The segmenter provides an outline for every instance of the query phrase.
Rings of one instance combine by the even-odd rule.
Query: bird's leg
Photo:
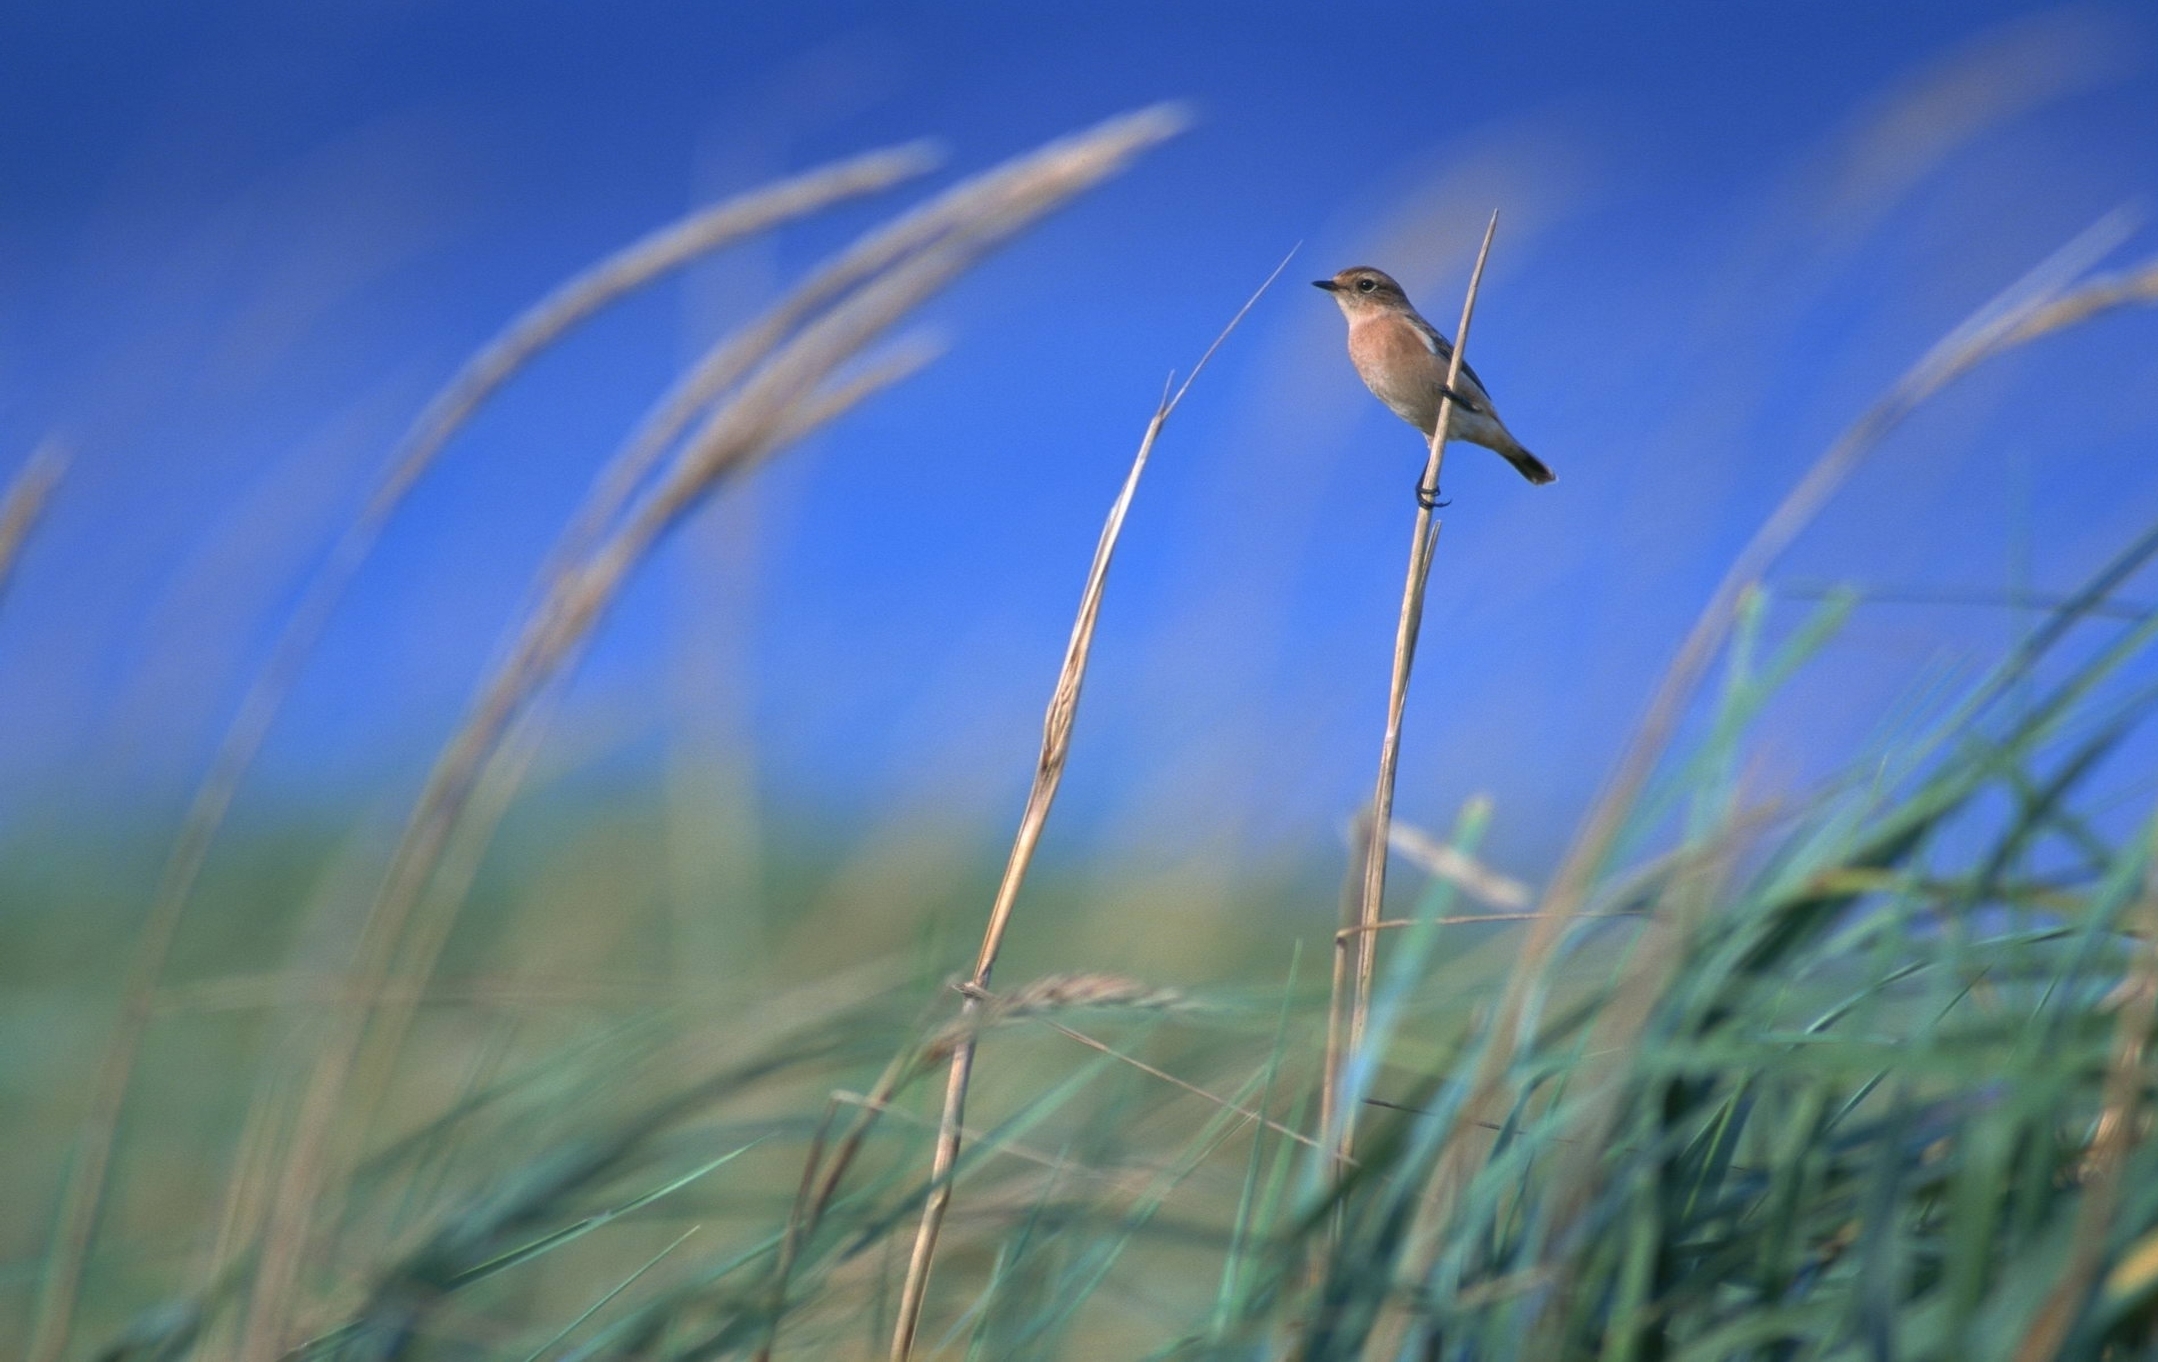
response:
[[[1428,511],[1435,510],[1449,506],[1451,502],[1438,499],[1439,488],[1434,487],[1427,492],[1419,479],[1416,489],[1417,504],[1423,509]]]

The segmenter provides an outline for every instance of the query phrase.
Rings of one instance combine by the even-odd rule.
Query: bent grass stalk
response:
[[[830,264],[817,271],[759,319],[712,347],[688,377],[674,386],[606,465],[539,572],[541,602],[565,587],[612,524],[619,535],[625,507],[702,404],[716,401],[722,389],[771,361],[772,353],[822,307],[862,296],[863,281],[944,257],[963,258],[994,245],[1075,193],[1122,168],[1129,157],[1182,128],[1185,117],[1176,106],[1163,104],[1054,141],[971,178],[883,228],[875,229]],[[769,441],[774,448],[792,442],[874,390],[926,362],[931,350],[925,342],[899,348],[898,353],[781,418],[786,427]],[[429,895],[393,970],[421,984],[429,976],[461,900],[453,895]],[[380,1095],[413,1005],[402,1001],[375,1020],[379,1036],[354,1088],[365,1103]],[[579,651],[574,646],[553,664],[558,674],[573,668]]]
[[[1343,1109],[1338,1089],[1347,1057],[1360,1051],[1368,1023],[1377,943],[1377,924],[1381,921],[1402,723],[1439,525],[1434,509],[1454,408],[1452,393],[1461,374],[1472,318],[1499,215],[1492,213],[1469,282],[1423,474],[1393,658],[1387,717],[1369,823],[1362,839],[1364,859],[1356,934],[1348,945],[1355,960],[1345,1042],[1332,1026],[1322,1074],[1322,1134],[1337,1150],[1337,1171],[1351,1159],[1356,1115]],[[1336,1013],[1341,1008],[1338,995],[1331,1005]],[[1337,958],[1345,947],[1337,935]]]
[[[890,1352],[893,1362],[907,1362],[918,1329],[936,1245],[951,1197],[951,1172],[957,1161],[976,1045],[973,1031],[1016,901],[1060,784],[1109,568],[1130,505],[1159,434],[1204,367],[1293,257],[1293,249],[1237,312],[1173,394],[1167,390],[1149,422],[1128,473],[1100,534],[1060,673],[1048,707],[1037,768],[972,972],[962,990],[959,1036],[952,1050],[945,1099],[932,1161],[927,1195],[898,1304]]]
[[[75,1296],[101,1205],[117,1124],[151,1015],[153,995],[209,849],[248,769],[346,590],[398,508],[472,414],[533,358],[605,307],[705,254],[851,197],[877,192],[932,169],[936,156],[924,143],[851,158],[704,208],[635,242],[557,287],[481,347],[431,399],[395,447],[388,469],[305,587],[262,666],[252,678],[189,805],[136,940],[123,987],[121,1016],[96,1077],[67,1183],[29,1355],[30,1362],[54,1362],[65,1349]]]
[[[1061,143],[1022,155],[963,182],[867,234],[809,276],[765,314],[709,350],[646,417],[596,477],[589,497],[555,549],[557,562],[574,560],[620,513],[696,415],[755,367],[778,343],[810,317],[868,279],[985,215],[1008,211],[1030,194],[1041,164]]]
[[[1164,106],[1119,119],[1045,150],[1025,191],[1000,211],[984,212],[947,240],[897,265],[801,332],[699,427],[660,484],[585,561],[564,572],[527,619],[510,654],[483,683],[463,725],[442,752],[410,819],[365,927],[351,977],[357,1004],[335,1019],[301,1101],[293,1139],[273,1193],[261,1261],[247,1308],[239,1355],[246,1362],[262,1362],[279,1355],[303,1256],[311,1240],[314,1209],[325,1188],[328,1143],[345,1088],[359,1060],[371,1001],[387,984],[414,912],[488,761],[513,723],[606,614],[628,577],[654,545],[725,480],[746,470],[802,429],[799,418],[834,373],[990,250],[1183,126],[1178,112]]]

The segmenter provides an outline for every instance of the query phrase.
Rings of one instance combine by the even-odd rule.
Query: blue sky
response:
[[[2043,6],[1960,4],[1193,5],[16,5],[0,29],[0,468],[55,431],[76,450],[70,479],[0,610],[0,808],[27,809],[62,792],[163,809],[185,788],[292,592],[428,389],[510,314],[576,268],[696,204],[817,161],[929,134],[950,152],[935,185],[1113,112],[1170,96],[1194,102],[1197,127],[1010,250],[931,309],[950,355],[705,515],[638,579],[565,706],[549,768],[557,773],[711,764],[744,770],[775,806],[1008,817],[1094,534],[1167,370],[1184,368],[1285,251],[1298,255],[1170,428],[1128,530],[1074,764],[1069,841],[1322,851],[1369,778],[1419,448],[1353,379],[1332,305],[1300,282],[1357,262],[1390,268],[1449,326],[1484,215],[1504,217],[1471,353],[1516,430],[1562,477],[1532,489],[1482,450],[1456,449],[1403,782],[1404,811],[1430,822],[1474,789],[1499,796],[1496,855],[1532,867],[1568,827],[1725,560],[1815,453],[1938,334],[2103,214],[2158,187],[2158,21],[2136,6]],[[255,805],[407,788],[443,736],[588,472],[698,345],[921,187],[855,206],[717,259],[603,318],[505,392],[418,495],[361,581],[265,756]],[[2124,316],[1983,372],[1902,431],[1790,559],[1787,578],[1940,587],[2068,586],[2158,512],[2158,317]],[[1989,656],[2014,624],[1997,611],[1870,606],[1777,714],[1762,781],[1795,779],[1857,742],[1917,679]],[[2114,262],[2158,250],[2145,227]]]

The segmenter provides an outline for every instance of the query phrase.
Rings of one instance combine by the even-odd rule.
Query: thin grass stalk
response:
[[[841,1104],[835,1095],[828,1099],[810,1142],[801,1177],[778,1250],[768,1305],[768,1321],[764,1338],[756,1354],[757,1362],[770,1362],[776,1342],[792,1271],[802,1241],[809,1228],[809,1213],[818,1189],[818,1179],[832,1127]]]
[[[1441,882],[1447,883],[1498,912],[1517,912],[1530,908],[1534,896],[1529,886],[1504,875],[1414,826],[1395,823],[1390,830],[1390,849]]]
[[[963,1141],[987,1147],[998,1157],[1045,1168],[1074,1172],[1107,1185],[1121,1187],[1130,1174],[1073,1163],[1067,1148],[1054,1153],[1007,1138],[1010,1124],[986,1128],[962,1126]],[[835,1089],[832,1099],[844,1104],[874,1110],[878,1115],[934,1133],[939,1127],[937,1121],[892,1102],[878,1103],[870,1095]],[[866,1242],[872,1231],[856,1229],[856,1244]],[[1109,1066],[1104,1062],[1090,1067],[1089,1075]],[[1051,1094],[1060,1103],[1068,1092]]]
[[[1218,1342],[1229,1327],[1243,1261],[1255,1228],[1263,1239],[1265,1228],[1254,1216],[1266,1145],[1262,1133],[1255,1133],[1246,1172],[1223,1261],[1223,1267],[1208,1331],[1209,1339]],[[1271,1109],[1275,1086],[1289,1042],[1289,1022],[1293,1009],[1297,968],[1301,960],[1300,946],[1293,950],[1259,1104],[1260,1112]],[[1278,1167],[1285,1167],[1295,1152],[1284,1145],[1275,1159]],[[1301,1114],[1293,1110],[1287,1113],[1296,1121]]]
[[[1931,349],[1823,453],[1742,548],[1674,656],[1613,774],[1597,797],[1560,866],[1491,1020],[1465,1105],[1433,1168],[1404,1258],[1404,1282],[1421,1281],[1435,1258],[1454,1197],[1468,1173],[1470,1146],[1465,1136],[1488,1121],[1519,1042],[1528,1005],[1570,920],[1579,913],[1628,821],[1628,815],[1669,746],[1685,711],[1731,626],[1736,606],[1879,444],[1922,404],[1986,360],[2116,308],[2158,302],[2158,261],[2062,294],[2074,275],[2120,240],[2120,226],[2109,219],[1983,307]]]
[[[2103,1086],[2102,1110],[2086,1156],[2082,1192],[2077,1208],[2068,1261],[2031,1321],[2013,1356],[2015,1362],[2048,1362],[2059,1355],[2086,1306],[2105,1257],[2114,1216],[2119,1208],[2127,1162],[2142,1134],[2148,1075],[2145,1054],[2158,1008],[2158,820],[2153,820],[2144,837],[2144,889],[2130,916],[2129,931],[2140,936],[2118,1002],[2111,1054]]]
[[[1341,928],[1336,937],[1351,937],[1367,932],[1380,932],[1405,929],[1423,924],[1444,926],[1531,922],[1544,916],[1539,911],[1451,915],[1428,919],[1387,919],[1376,923]],[[1646,910],[1620,910],[1605,912],[1585,912],[1574,915],[1578,920],[1593,920],[1619,918],[1636,919],[1647,916]]]
[[[263,665],[252,678],[189,805],[131,955],[119,1022],[100,1066],[66,1188],[45,1290],[68,1298],[56,1324],[39,1328],[29,1362],[54,1362],[65,1348],[72,1303],[100,1207],[118,1120],[150,1017],[149,1004],[211,846],[247,771],[349,585],[403,501],[472,414],[533,358],[601,309],[707,253],[848,198],[877,192],[933,168],[935,153],[924,143],[857,156],[707,207],[637,241],[556,288],[491,339],[435,394],[399,441],[380,480],[304,588]]]
[[[527,1355],[524,1362],[541,1362],[545,1355],[563,1342],[580,1327],[703,1228],[702,1224],[695,1224],[685,1231],[623,1280],[615,1285],[544,1343]]]
[[[1176,112],[1162,107],[1127,116],[1048,150],[1029,190],[1002,212],[986,213],[948,241],[897,266],[797,336],[692,436],[665,479],[609,538],[561,580],[532,614],[510,654],[483,683],[465,721],[441,754],[409,821],[367,923],[353,973],[355,995],[369,1000],[387,984],[407,926],[485,766],[512,723],[605,614],[631,573],[656,543],[725,480],[752,466],[800,427],[796,418],[833,373],[1002,241],[1183,126]],[[243,1362],[266,1362],[280,1352],[283,1323],[311,1235],[313,1207],[322,1194],[333,1119],[360,1054],[370,1004],[364,1003],[333,1023],[304,1099],[276,1193],[239,1352]]]
[[[67,457],[58,441],[48,438],[37,446],[0,497],[0,598],[4,598],[5,592],[24,547],[66,469]]]
[[[1180,388],[1164,392],[1100,534],[1058,679],[1045,715],[1043,740],[1033,781],[971,974],[963,990],[958,1039],[953,1047],[944,1103],[930,1173],[930,1185],[897,1308],[890,1352],[893,1362],[906,1362],[914,1344],[935,1249],[951,1194],[951,1173],[956,1163],[976,1046],[974,1028],[1018,896],[1060,785],[1107,576],[1128,510],[1160,432],[1206,364],[1289,262],[1286,256],[1206,350]]]
[[[756,1355],[757,1362],[770,1362],[784,1317],[787,1294],[802,1244],[816,1231],[836,1192],[860,1151],[877,1117],[888,1109],[898,1090],[924,1071],[925,1053],[912,1045],[894,1056],[866,1095],[845,1095],[835,1091],[805,1158],[802,1177],[777,1256],[770,1298],[767,1331]],[[830,1121],[843,1102],[856,1108],[855,1115],[827,1161],[825,1154]]]
[[[1322,1151],[1324,1147],[1321,1141],[1267,1117],[1261,1109],[1244,1108],[1212,1092],[1116,1049],[1098,1039],[1076,1029],[1050,1019],[1042,1019],[1043,1025],[1092,1050],[1128,1065],[1140,1072],[1214,1105],[1231,1111],[1297,1143]]]
[[[1496,211],[1489,220],[1468,285],[1422,478],[1392,664],[1387,717],[1365,845],[1358,918],[1361,928],[1353,943],[1354,975],[1344,1045],[1329,1046],[1322,1079],[1330,1091],[1340,1083],[1347,1059],[1360,1051],[1368,1024],[1377,949],[1375,926],[1382,914],[1402,725],[1439,526],[1435,504],[1455,406],[1452,395],[1461,373],[1474,311],[1498,219]],[[1352,1158],[1356,1115],[1334,1098],[1330,1104],[1337,1116],[1338,1129],[1325,1132],[1337,1150],[1337,1172]]]
[[[1361,923],[1361,895],[1363,872],[1369,858],[1372,826],[1369,810],[1360,810],[1351,824],[1348,855],[1338,896],[1337,927],[1331,943],[1328,1003],[1319,1096],[1319,1133],[1327,1149],[1339,1153],[1334,1133],[1337,1128],[1341,1058],[1344,1049],[1352,965],[1364,927]],[[1316,1284],[1324,1269],[1324,1253],[1315,1253],[1310,1261],[1311,1283]],[[1342,1207],[1335,1205],[1329,1240],[1339,1235]],[[1329,1171],[1337,1179],[1346,1160],[1329,1158]]]

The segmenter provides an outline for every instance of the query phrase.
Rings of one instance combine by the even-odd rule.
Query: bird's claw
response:
[[[1438,499],[1438,489],[1434,488],[1427,491],[1419,484],[1416,491],[1417,504],[1424,510],[1429,511],[1440,509],[1451,505],[1450,501]]]

